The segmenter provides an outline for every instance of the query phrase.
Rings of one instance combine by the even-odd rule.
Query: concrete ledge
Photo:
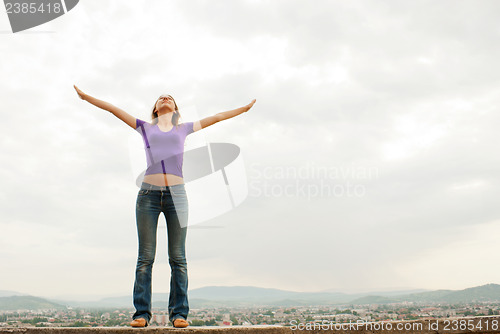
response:
[[[190,326],[186,328],[160,327],[130,328],[97,327],[75,328],[66,327],[12,328],[0,328],[0,334],[116,334],[149,334],[174,333],[185,332],[183,333],[194,334],[207,333],[214,334],[223,333],[221,334],[237,333],[248,334],[252,333],[269,334],[288,334],[294,332],[289,327],[281,326],[226,326],[222,327],[218,326]]]
[[[486,316],[482,317],[474,317],[418,320],[410,321],[393,321],[365,323],[366,322],[335,324],[320,320],[315,323],[292,323],[292,326],[226,326],[222,327],[210,326],[180,328],[166,327],[129,328],[117,327],[96,327],[78,328],[60,327],[0,328],[0,334],[128,334],[155,334],[175,332],[185,332],[191,334],[207,333],[212,334],[222,334],[237,333],[248,334],[252,333],[267,334],[293,334],[298,333],[311,334],[315,333],[356,334],[445,334],[471,333],[478,334],[500,333],[500,316]]]

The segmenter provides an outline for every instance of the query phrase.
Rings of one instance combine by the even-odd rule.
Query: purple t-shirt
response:
[[[183,177],[182,171],[184,147],[185,140],[188,135],[194,132],[193,127],[193,122],[186,122],[173,127],[170,131],[164,132],[159,129],[158,125],[151,124],[136,118],[136,129],[141,135],[143,139],[147,158],[147,167],[145,175],[160,173],[165,173],[172,174]]]

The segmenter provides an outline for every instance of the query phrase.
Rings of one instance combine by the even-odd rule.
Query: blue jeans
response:
[[[189,308],[187,295],[188,285],[187,263],[185,253],[185,244],[187,232],[188,208],[188,200],[184,184],[160,187],[143,182],[139,191],[136,204],[136,213],[139,247],[133,295],[133,300],[136,311],[132,319],[143,318],[149,323],[152,317],[152,269],[156,251],[156,234],[159,215],[162,211],[167,222],[169,264],[171,268],[170,291],[168,308],[169,314],[169,319],[172,323],[177,318],[187,319]]]

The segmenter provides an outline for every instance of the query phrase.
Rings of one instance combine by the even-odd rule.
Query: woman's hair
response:
[[[176,103],[174,98],[170,95],[167,95],[171,97],[174,102],[175,108],[174,113],[171,120],[173,125],[176,126],[178,125],[179,118],[181,117],[179,112],[178,107]],[[159,97],[152,108],[151,118],[152,120],[152,124],[157,124],[158,122],[158,114],[156,109],[156,105],[158,101]]]

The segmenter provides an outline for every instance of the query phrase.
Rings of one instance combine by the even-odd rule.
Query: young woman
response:
[[[249,110],[257,100],[253,99],[250,104],[240,108],[219,113],[194,122],[179,123],[180,115],[176,102],[170,95],[163,95],[158,98],[152,110],[151,123],[136,118],[115,106],[86,94],[74,85],[74,87],[80,98],[100,108],[110,112],[141,134],[144,141],[147,159],[147,169],[136,201],[136,216],[139,244],[138,256],[133,294],[134,305],[136,309],[131,326],[136,327],[147,327],[152,317],[151,305],[152,293],[151,294],[152,270],[156,249],[156,234],[159,215],[162,211],[166,219],[168,238],[168,253],[171,272],[169,303],[169,319],[175,327],[188,327],[187,319],[189,308],[187,295],[188,285],[187,265],[185,253],[188,213],[188,202],[183,180],[182,168],[185,138],[190,134],[221,121],[237,116]]]

